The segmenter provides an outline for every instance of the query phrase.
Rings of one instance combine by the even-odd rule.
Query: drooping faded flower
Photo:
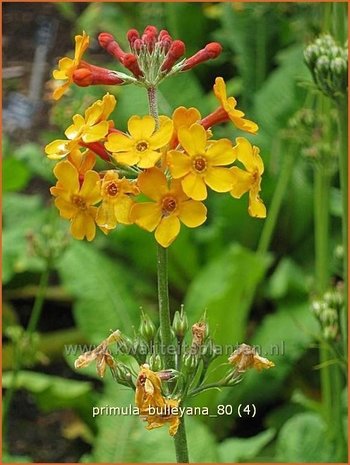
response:
[[[243,373],[250,368],[254,368],[260,371],[263,369],[268,369],[275,366],[275,364],[266,358],[260,356],[253,347],[243,343],[232,353],[228,360],[230,364],[234,365],[239,373]]]
[[[162,395],[161,388],[161,380],[157,373],[152,371],[146,363],[140,367],[140,371],[136,383],[135,402],[137,407],[139,408],[140,414],[148,423],[147,429],[152,429],[161,427],[165,424],[169,424],[169,433],[172,437],[176,434],[180,421],[179,416],[173,413],[173,409],[177,408],[179,404],[179,401],[175,399],[167,399]]]

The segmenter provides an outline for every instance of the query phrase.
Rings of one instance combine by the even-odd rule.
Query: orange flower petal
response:
[[[227,168],[215,167],[211,167],[213,168],[208,168],[204,178],[207,185],[213,190],[217,192],[227,192],[231,190],[233,185],[233,179],[232,172]]]
[[[71,226],[70,230],[73,237],[79,240],[83,240],[86,235],[87,240],[90,241],[95,237],[96,229],[95,223],[93,218],[88,212],[84,211],[79,211],[76,216],[72,219]]]
[[[206,185],[202,177],[193,173],[190,173],[184,177],[181,182],[183,190],[187,196],[195,200],[203,200],[207,198],[207,190]]]
[[[194,124],[189,128],[181,127],[178,132],[178,139],[182,146],[189,155],[193,155],[204,154],[207,142],[207,135],[206,131],[202,126],[198,124]]]
[[[128,130],[131,136],[135,141],[148,140],[153,133],[156,125],[155,120],[152,116],[148,115],[142,117],[135,115],[129,119],[128,124]]]
[[[245,193],[250,190],[252,185],[253,179],[251,174],[237,167],[230,168],[230,170],[233,176],[233,182],[232,189],[230,193],[235,198],[239,198]]]
[[[168,190],[168,186],[166,178],[163,172],[159,168],[155,167],[147,170],[143,172],[139,175],[137,183],[142,193],[151,199],[156,201],[160,199]]]
[[[60,161],[55,167],[53,171],[59,182],[61,187],[65,190],[74,193],[78,193],[80,188],[78,174],[78,172],[74,166],[70,162],[66,161]]]
[[[167,161],[173,178],[177,179],[183,177],[191,171],[191,158],[182,152],[172,150],[167,153]]]
[[[143,203],[134,204],[130,212],[130,220],[142,228],[147,230],[151,232],[156,228],[160,221],[162,216],[160,208],[158,204],[150,202],[145,202]]]
[[[236,154],[232,146],[231,142],[227,139],[220,139],[212,144],[207,150],[206,154],[209,160],[210,165],[214,166],[223,165],[228,165],[234,162],[236,158]]]
[[[174,215],[170,215],[170,216],[162,218],[156,230],[155,235],[157,242],[161,245],[166,248],[173,242],[180,231],[180,222],[178,217]]]
[[[101,185],[100,178],[98,173],[94,171],[88,171],[85,175],[84,179],[79,195],[85,198],[85,199],[90,205],[96,203],[101,200],[100,185]]]
[[[189,200],[182,203],[179,208],[179,217],[182,222],[188,227],[192,228],[197,227],[204,223],[207,217],[207,209],[203,203],[193,200]]]

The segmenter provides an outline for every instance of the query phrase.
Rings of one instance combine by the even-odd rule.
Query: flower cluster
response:
[[[228,387],[238,383],[242,378],[247,370],[254,368],[259,371],[274,367],[274,363],[258,354],[254,348],[244,343],[238,346],[223,365],[225,369],[216,383],[208,385],[204,374],[207,370],[211,370],[211,364],[217,357],[223,353],[223,347],[216,345],[210,333],[208,322],[205,316],[191,326],[190,336],[188,333],[188,323],[186,314],[182,305],[181,310],[175,312],[172,324],[174,338],[170,347],[164,347],[160,338],[160,334],[148,314],[142,311],[140,325],[133,339],[118,330],[114,332],[93,350],[83,353],[75,362],[75,369],[84,368],[95,362],[98,375],[103,377],[108,366],[113,377],[118,383],[132,388],[135,392],[135,402],[139,415],[147,424],[148,430],[168,425],[170,435],[174,436],[177,432],[181,419],[179,413],[186,400],[213,387],[218,388]],[[164,359],[167,354],[173,354],[176,359],[175,369],[164,369]],[[127,354],[128,365],[123,363]],[[133,370],[137,363],[137,371]],[[132,356],[134,362],[130,361]]]
[[[171,116],[154,114],[144,116],[134,115],[128,120],[127,132],[120,131],[109,118],[116,106],[116,98],[108,93],[101,99],[95,102],[82,115],[74,114],[72,123],[65,131],[66,138],[53,141],[44,148],[49,158],[59,161],[53,170],[58,182],[50,189],[61,216],[71,221],[71,234],[77,239],[94,240],[97,225],[106,235],[120,224],[135,224],[148,231],[153,232],[158,243],[167,248],[179,233],[181,224],[191,228],[199,227],[207,220],[207,210],[204,204],[210,190],[221,193],[228,193],[235,199],[249,192],[249,215],[263,219],[266,215],[266,209],[259,195],[261,180],[264,168],[259,149],[243,137],[237,137],[234,144],[228,139],[214,140],[210,129],[217,124],[232,122],[237,129],[253,134],[257,132],[259,126],[244,117],[244,113],[237,108],[235,97],[227,97],[225,81],[217,77],[213,89],[219,105],[213,112],[203,118],[196,108],[177,107]],[[184,44],[178,40],[173,40],[165,29],[159,32],[152,26],[148,26],[141,37],[135,29],[128,32],[131,53],[124,52],[110,33],[100,33],[99,43],[124,66],[132,72],[133,76],[126,75],[94,66],[82,61],[82,56],[89,43],[89,37],[85,34],[76,37],[75,59],[63,58],[59,61],[59,69],[53,73],[55,79],[64,80],[64,84],[54,90],[54,98],[59,98],[73,81],[79,85],[129,83],[134,81],[145,86],[151,95],[150,108],[154,105],[155,85],[168,74],[187,70],[208,59],[217,57],[221,50],[219,44],[211,43],[191,57],[175,63],[184,54]],[[105,169],[98,171],[94,170],[97,155],[105,162]]]
[[[319,37],[304,50],[304,59],[312,74],[314,81],[320,90],[326,95],[335,99],[342,95],[346,95],[348,86],[348,47],[346,43],[344,46],[339,46],[331,35],[326,34]]]

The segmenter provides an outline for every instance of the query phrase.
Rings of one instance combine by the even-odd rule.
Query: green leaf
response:
[[[58,266],[60,276],[67,289],[77,300],[74,306],[74,314],[79,327],[89,340],[93,342],[100,342],[107,337],[111,330],[120,329],[129,333],[138,320],[138,305],[132,294],[133,284],[127,280],[127,271],[117,261],[113,261],[105,256],[91,244],[81,243],[74,241],[71,247],[64,255]]]
[[[31,371],[21,371],[17,376],[15,385],[16,389],[24,389],[32,393],[36,399],[39,408],[45,411],[49,411],[62,408],[67,408],[86,409],[94,402],[94,398],[91,383],[84,381],[78,381]],[[8,388],[12,383],[12,372],[5,372],[3,375],[3,387]]]
[[[255,436],[247,438],[238,438],[228,439],[219,444],[219,450],[220,462],[225,463],[230,463],[246,461],[253,459],[273,438],[275,435],[275,430],[269,429]]]
[[[260,127],[265,131],[273,138],[281,127],[284,127],[290,115],[299,109],[303,103],[304,95],[305,91],[297,87],[298,80],[308,76],[308,71],[303,59],[303,48],[299,43],[284,50],[278,54],[277,60],[279,65],[276,70],[271,73],[255,97],[255,115]]]
[[[190,286],[185,301],[185,310],[193,319],[197,318],[206,310],[210,326],[215,329],[213,336],[218,344],[234,344],[242,340],[245,330],[249,308],[243,307],[243,303],[255,292],[256,287],[262,278],[269,262],[267,258],[242,247],[237,243],[226,249],[222,254],[211,261],[197,276]]]
[[[13,157],[8,157],[3,159],[2,168],[3,190],[4,192],[13,191],[20,191],[26,187],[31,177],[30,172],[22,162]]]
[[[291,259],[287,257],[281,260],[270,279],[266,292],[266,295],[274,300],[288,297],[288,299],[295,298],[299,298],[307,295],[306,277],[302,269]]]
[[[281,430],[277,440],[276,451],[276,460],[280,462],[309,463],[313,462],[324,463],[334,461],[335,457],[334,445],[329,440],[326,433],[326,427],[321,416],[313,413],[301,413],[289,419],[284,425]]]

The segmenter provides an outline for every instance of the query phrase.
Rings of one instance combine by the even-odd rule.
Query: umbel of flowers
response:
[[[108,93],[88,107],[83,115],[75,114],[65,132],[65,138],[51,142],[44,148],[48,158],[58,161],[53,170],[58,182],[50,189],[61,216],[70,221],[72,235],[75,239],[93,241],[97,227],[107,235],[121,224],[126,225],[135,224],[147,231],[154,232],[155,238],[163,251],[176,239],[182,225],[192,228],[201,226],[207,219],[206,201],[211,190],[238,199],[247,193],[249,215],[263,219],[266,215],[266,209],[259,195],[264,166],[257,147],[244,137],[243,133],[256,134],[259,126],[245,117],[233,96],[228,96],[223,78],[217,77],[212,88],[218,104],[212,113],[203,117],[197,108],[180,106],[168,115],[158,115],[156,95],[157,87],[164,79],[189,70],[201,63],[217,57],[221,52],[220,43],[210,43],[189,58],[185,57],[185,44],[180,40],[173,40],[167,31],[148,26],[141,36],[134,28],[127,32],[130,50],[124,51],[110,33],[99,34],[99,44],[125,68],[123,72],[99,67],[82,60],[89,43],[89,37],[84,33],[75,37],[74,58],[62,57],[52,76],[59,81],[53,95],[54,100],[60,99],[72,84],[84,87],[94,85],[137,85],[147,89],[150,115],[131,115],[127,123],[127,132],[122,132],[110,117],[117,104],[115,97]],[[204,382],[206,370],[216,355],[205,318],[192,326],[192,340],[188,349],[184,347],[187,322],[184,312],[176,312],[171,330],[168,310],[159,297],[160,315],[160,331],[156,331],[153,323],[143,314],[140,330],[134,341],[117,331],[100,344],[95,350],[81,355],[76,362],[76,367],[81,368],[96,360],[98,373],[103,376],[108,365],[116,381],[135,389],[135,401],[150,430],[168,423],[170,435],[176,435],[180,422],[176,409],[189,397],[207,389]],[[217,388],[235,384],[245,370],[250,367],[269,368],[273,363],[260,357],[250,346],[242,345],[229,357],[227,374],[217,384]],[[239,131],[234,142],[226,138],[214,139],[211,127],[229,122]],[[164,344],[167,325],[168,344],[173,343],[180,346],[180,357],[170,363],[163,351],[154,349],[156,343]],[[122,363],[108,348],[115,343],[119,352],[133,354],[139,366],[138,372]],[[163,413],[150,414],[150,407],[164,409]],[[97,157],[101,159],[99,171],[95,168]],[[178,461],[187,461],[186,455],[181,455]],[[158,265],[158,279],[163,272]],[[146,352],[140,353],[141,347],[146,347]]]
[[[244,113],[238,109],[235,98],[226,94],[225,81],[217,76],[213,89],[219,105],[212,113],[203,118],[196,108],[177,107],[171,115],[130,115],[126,134],[119,130],[110,116],[116,106],[116,98],[108,93],[85,110],[84,115],[74,114],[71,125],[65,131],[66,139],[56,140],[46,146],[45,151],[48,157],[59,161],[53,170],[58,182],[51,190],[61,216],[71,221],[71,234],[77,239],[94,240],[97,225],[106,235],[120,224],[136,224],[147,231],[154,232],[157,242],[167,248],[180,232],[181,224],[191,228],[199,227],[207,220],[207,210],[204,204],[210,190],[239,198],[247,192],[249,196],[249,215],[261,218],[266,217],[266,209],[259,196],[261,179],[264,169],[259,149],[242,136],[237,137],[234,143],[228,139],[213,140],[210,127],[229,121],[239,130],[255,135],[259,127],[253,122],[244,118]],[[130,52],[124,52],[110,33],[99,34],[99,43],[132,74],[122,73],[95,66],[83,61],[83,55],[89,44],[89,37],[84,33],[75,37],[76,46],[74,58],[62,58],[52,76],[64,82],[54,90],[54,98],[59,99],[72,83],[82,86],[103,84],[110,85],[134,84],[144,86],[150,91],[165,78],[188,70],[202,62],[217,57],[222,47],[217,43],[211,43],[191,57],[181,59],[186,49],[182,41],[172,39],[167,31],[158,31],[149,25],[141,37],[136,30],[128,31]],[[105,169],[98,172],[94,169],[96,156],[105,160]]]

